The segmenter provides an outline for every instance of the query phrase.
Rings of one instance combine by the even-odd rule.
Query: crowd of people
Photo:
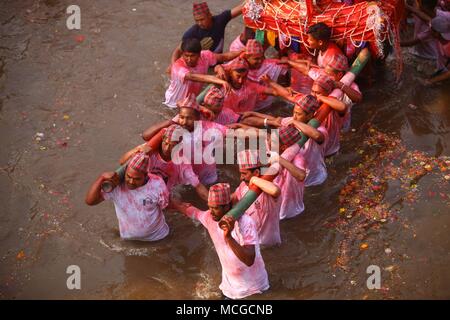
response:
[[[331,40],[331,28],[324,23],[312,24],[307,31],[309,51],[303,45],[296,49],[276,47],[278,58],[266,58],[265,54],[270,42],[256,39],[255,31],[247,27],[231,44],[229,50],[224,52],[224,36],[227,23],[241,14],[244,3],[213,16],[206,2],[193,4],[194,25],[184,33],[181,43],[174,49],[168,69],[170,84],[165,93],[164,105],[178,112],[173,119],[154,124],[142,132],[143,140],[150,141],[162,132],[162,140],[156,148],[145,143],[125,153],[120,160],[126,169],[123,178],[116,172],[106,172],[100,175],[89,189],[86,199],[87,205],[95,205],[105,200],[113,200],[118,220],[121,239],[155,241],[165,238],[170,231],[163,212],[176,211],[200,222],[208,231],[222,266],[222,280],[220,288],[224,296],[231,299],[239,299],[263,292],[269,288],[269,280],[260,247],[281,245],[280,220],[296,217],[306,209],[302,199],[308,187],[322,184],[328,178],[325,158],[339,153],[341,132],[350,129],[352,107],[364,98],[356,82],[341,81],[358,54],[367,54],[370,45],[363,43],[356,48],[351,42],[336,43]],[[439,55],[437,71],[427,82],[434,83],[448,78],[449,38],[448,1],[440,1],[438,10],[425,1],[420,5],[407,5],[417,24],[414,40],[404,44],[417,46],[418,52],[434,59]],[[209,129],[221,137],[238,136],[236,129],[248,129],[239,131],[243,138],[259,137],[269,130],[277,130],[278,150],[267,140],[265,154],[269,153],[267,161],[263,160],[261,150],[249,148],[241,150],[236,154],[241,183],[234,192],[226,181],[218,182],[216,161],[197,160],[196,147],[202,150],[221,139],[204,139]],[[209,208],[205,211],[177,198],[171,192],[177,185],[190,185]],[[253,183],[263,191],[244,213],[235,220],[226,214],[244,197]],[[284,99],[292,112],[290,117],[278,117],[266,113],[273,111],[273,98]],[[323,102],[331,108],[329,115],[318,127],[308,124]],[[275,164],[280,165],[278,175],[268,186],[261,183],[265,170]],[[221,220],[227,221],[232,227],[223,229],[218,225]],[[305,136],[309,138],[301,149],[296,144]],[[112,191],[101,188],[105,181],[112,183]],[[181,151],[180,145],[186,145],[190,148]]]

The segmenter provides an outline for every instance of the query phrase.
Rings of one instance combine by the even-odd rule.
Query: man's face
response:
[[[170,141],[168,137],[164,136],[162,140],[161,147],[162,153],[164,157],[166,157],[171,158],[171,154],[173,149],[178,143],[177,141]]]
[[[247,55],[247,61],[249,65],[250,69],[258,69],[261,67],[264,60],[264,55],[262,54],[254,54],[250,55]]]
[[[247,77],[248,72],[239,72],[235,70],[232,70],[230,74],[231,82],[232,87],[236,89],[240,89],[243,85]]]
[[[315,83],[314,83],[311,89],[311,95],[314,95],[312,96],[317,97],[319,95],[327,95],[326,91],[320,86]]]
[[[200,54],[187,51],[183,51],[182,56],[182,58],[185,62],[188,67],[195,67],[197,64],[200,57]]]
[[[144,185],[146,176],[144,173],[137,171],[132,168],[127,168],[125,176],[125,182],[128,189],[133,190],[138,188]]]
[[[191,108],[181,108],[180,107],[178,124],[182,127],[192,133],[194,129],[194,125],[195,121],[199,120],[195,110]]]
[[[293,119],[300,122],[305,123],[310,120],[309,119],[308,115],[300,106],[296,105],[295,105],[293,111]]]
[[[240,180],[246,183],[247,187],[248,186],[252,177],[255,176],[259,177],[260,176],[259,171],[259,169],[253,170],[244,169],[240,169]]]
[[[225,214],[225,206],[209,206],[210,212],[213,219],[213,220],[217,222],[221,220],[221,219]]]
[[[210,14],[203,14],[201,15],[195,15],[194,18],[195,23],[199,26],[200,29],[208,30],[212,28],[213,22],[212,15]]]
[[[311,49],[320,49],[320,48],[323,43],[321,40],[318,40],[315,38],[310,34],[308,34],[308,43]]]

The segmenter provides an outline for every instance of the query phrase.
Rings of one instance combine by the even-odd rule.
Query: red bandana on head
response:
[[[134,169],[136,171],[146,174],[148,171],[149,160],[149,156],[145,154],[140,152],[140,153],[135,154],[131,160],[129,162],[127,166],[130,168]]]
[[[246,54],[250,55],[257,54],[264,54],[264,50],[262,45],[261,44],[261,43],[254,39],[250,39],[247,41],[246,48]]]
[[[201,2],[203,3],[193,3],[193,16],[206,15],[210,14],[210,11],[207,3],[205,2]]]
[[[239,167],[242,170],[257,168],[262,166],[259,160],[258,150],[243,150],[237,154],[237,159]]]
[[[231,201],[231,196],[230,185],[227,183],[219,183],[210,187],[209,191],[208,200],[208,205],[214,207],[222,205],[226,205],[230,203]]]
[[[211,106],[216,107],[220,107],[223,105],[224,97],[225,97],[223,92],[220,88],[213,86],[208,90],[208,91],[204,99],[204,103]]]
[[[295,103],[303,110],[307,113],[314,113],[320,106],[319,102],[318,101],[314,96],[310,95],[306,95],[298,94],[295,100]]]
[[[194,94],[192,93],[189,95],[184,99],[177,102],[177,107],[180,108],[189,108],[200,111],[200,107],[196,100],[196,98]]]

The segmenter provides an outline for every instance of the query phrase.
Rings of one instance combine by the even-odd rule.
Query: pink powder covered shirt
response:
[[[258,101],[261,100],[267,99],[267,97],[264,93],[266,89],[266,87],[248,79],[244,83],[240,89],[233,89],[230,93],[225,96],[224,103],[224,107],[232,110],[235,112],[240,112],[251,111],[255,110]]]
[[[158,176],[149,173],[149,179],[146,184],[134,190],[128,189],[124,182],[109,193],[102,192],[102,195],[105,200],[112,200],[114,204],[119,225],[120,234],[121,238],[128,240],[157,241],[167,236],[169,232],[169,228],[165,220],[164,215],[162,210],[167,207],[169,198],[169,193],[163,180]]]
[[[238,35],[232,42],[230,45],[229,51],[231,52],[236,51],[240,51],[247,48],[246,47],[243,43],[242,43],[240,39],[240,35]]]
[[[202,183],[206,185],[212,184],[216,182],[218,178],[216,165],[215,161],[211,161],[211,163],[207,163],[204,158],[205,150],[216,138],[219,147],[224,145],[220,143],[223,141],[219,135],[225,138],[227,127],[215,122],[200,120],[194,128],[194,132],[184,132],[182,143],[187,145],[187,149],[190,145],[190,154],[185,154],[182,156],[186,157],[191,165],[194,172],[199,178]],[[206,136],[207,130],[212,135],[213,139],[207,138]],[[171,120],[175,122],[178,120],[177,116]]]
[[[276,82],[280,75],[286,75],[288,68],[284,65],[278,64],[276,59],[265,59],[262,64],[260,68],[256,69],[250,69],[248,73],[248,79],[249,79],[257,83],[259,83],[263,75],[267,74],[271,80]],[[271,105],[273,101],[274,97],[272,96],[268,96],[264,99],[259,99],[256,101],[256,105],[254,110],[258,110],[263,109]]]
[[[264,245],[273,245],[280,244],[281,242],[279,223],[279,213],[281,202],[281,197],[275,198],[263,192],[258,197],[254,203],[245,212],[255,221],[260,243]],[[236,190],[235,194],[238,200],[241,200],[249,189],[245,182],[242,182]]]
[[[326,125],[324,126],[327,128],[330,137],[329,144],[326,148],[326,156],[336,153],[340,149],[339,136],[339,132],[341,128],[344,131],[348,131],[350,127],[351,123],[351,110],[353,103],[349,97],[340,90],[341,89],[335,88],[329,96],[334,97],[343,102],[348,106],[347,110],[344,116],[340,116],[336,111],[332,111],[325,121]],[[316,69],[311,69],[308,74],[310,78],[314,80],[318,78],[322,73],[322,69]],[[349,86],[356,91],[360,92],[358,85],[352,81]],[[343,81],[347,86],[348,81]]]
[[[332,60],[335,55],[341,55],[345,56],[342,52],[340,48],[333,42],[330,42],[327,48],[323,53],[319,51],[319,53],[317,59],[317,63],[319,67],[324,68],[329,64],[330,60]]]
[[[200,57],[196,66],[194,67],[188,67],[182,57],[180,58],[172,65],[170,84],[165,94],[165,100],[164,104],[171,108],[176,108],[176,103],[185,98],[192,93],[196,96],[201,92],[204,83],[188,80],[185,79],[186,74],[190,73],[197,74],[207,74],[209,67],[214,66],[217,62],[215,54],[207,49],[200,52]]]
[[[324,137],[324,140],[321,145],[312,139],[309,139],[301,149],[300,153],[303,157],[305,165],[306,171],[305,187],[323,184],[327,177],[327,172],[326,165],[324,160],[325,154],[325,148],[327,144],[329,137],[328,133],[325,127],[322,125],[317,128],[318,131],[322,133]],[[282,118],[282,125],[286,125],[292,117]]]
[[[236,112],[229,108],[223,108],[221,112],[219,114],[214,121],[215,122],[225,126],[225,125],[237,123],[240,117],[240,115],[236,113]]]
[[[168,190],[170,190],[177,185],[181,184],[186,185],[190,185],[194,187],[194,188],[198,186],[200,182],[198,176],[194,173],[191,165],[186,163],[175,164],[171,161],[165,161],[159,153],[153,153],[150,157],[148,171],[159,176],[166,182]]]
[[[231,235],[241,246],[248,245],[255,245],[255,259],[252,265],[248,266],[239,259],[225,241],[224,232],[219,226],[217,221],[213,219],[209,211],[202,211],[192,206],[187,209],[186,214],[193,219],[198,220],[208,231],[218,255],[222,268],[222,281],[219,287],[225,296],[232,299],[241,299],[254,294],[261,293],[269,288],[268,276],[263,259],[260,252],[258,237],[254,221],[250,217],[245,214],[237,220]]]
[[[344,116],[339,114],[336,110],[331,110],[329,114],[325,120],[324,119],[323,125],[326,129],[328,133],[328,140],[325,146],[325,157],[332,155],[339,151],[340,147],[340,129],[344,119]]]
[[[293,177],[291,173],[287,169],[283,168],[280,174],[276,177],[274,181],[281,189],[281,204],[279,214],[280,219],[292,218],[303,212],[305,207],[303,202],[304,192],[304,181],[299,181]],[[284,151],[280,156],[293,159],[291,162],[300,169],[306,170],[303,155],[291,146]]]

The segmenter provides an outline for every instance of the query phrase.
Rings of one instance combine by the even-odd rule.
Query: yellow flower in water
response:
[[[25,258],[26,256],[23,250],[22,250],[17,254],[16,258],[17,260],[21,260]]]

